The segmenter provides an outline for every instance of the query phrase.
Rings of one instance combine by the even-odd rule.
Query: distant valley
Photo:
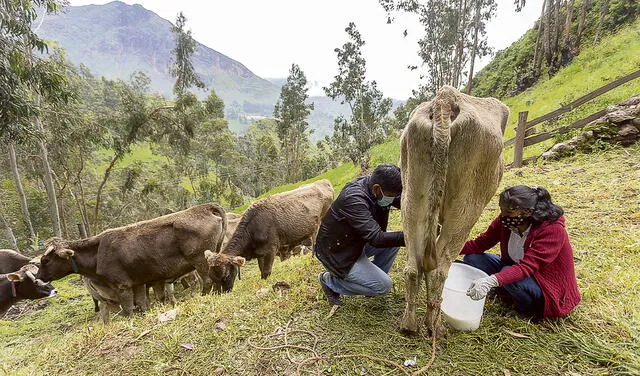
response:
[[[111,79],[128,79],[134,71],[142,71],[152,79],[152,91],[171,98],[174,79],[170,75],[169,70],[174,39],[170,29],[172,23],[139,5],[129,5],[116,1],[103,5],[74,6],[65,8],[61,14],[46,17],[39,25],[37,32],[40,36],[53,41],[64,49],[69,60],[76,65],[85,64],[93,74]],[[272,116],[274,106],[280,94],[280,88],[287,78],[272,78],[268,80],[257,76],[242,64],[202,44],[198,43],[193,59],[194,67],[207,87],[212,88],[225,102],[226,114],[231,129],[237,132],[245,131],[255,119]],[[312,140],[319,140],[332,133],[334,117],[349,114],[349,108],[324,96],[309,98],[316,106],[308,121],[313,131]],[[198,96],[205,96],[207,92],[197,91]]]

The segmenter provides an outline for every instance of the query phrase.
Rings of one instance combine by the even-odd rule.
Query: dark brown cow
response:
[[[5,274],[13,272],[19,270],[23,266],[30,263],[31,259],[13,250],[9,249],[0,249],[0,274]]]
[[[44,243],[48,247],[41,259],[41,266],[38,277],[46,281],[56,280],[75,272],[90,278],[92,282],[100,284],[116,292],[123,314],[128,315],[133,311],[135,297],[138,308],[144,311],[147,307],[145,284],[161,281],[174,280],[196,269],[203,281],[202,294],[210,292],[212,284],[208,274],[209,266],[204,256],[204,250],[209,249],[220,250],[227,223],[226,214],[223,208],[215,204],[204,204],[178,212],[153,219],[105,231],[98,235],[75,241],[53,238]]]
[[[56,290],[53,286],[38,279],[34,276],[38,271],[37,266],[30,264],[26,264],[13,272],[5,274],[0,274],[0,317],[3,317],[9,308],[18,301],[25,299],[38,299],[48,297],[56,296]]]
[[[334,190],[330,182],[324,179],[287,192],[280,193],[254,202],[243,215],[234,234],[221,253],[209,253],[207,259],[211,267],[209,275],[220,291],[228,291],[232,289],[234,280],[239,267],[243,265],[245,259],[257,258],[262,278],[266,279],[271,273],[274,258],[278,254],[285,254],[292,248],[309,240],[314,241],[322,218],[330,206],[333,199]]]

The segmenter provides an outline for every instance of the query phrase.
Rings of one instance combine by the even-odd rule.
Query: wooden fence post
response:
[[[524,143],[526,135],[526,128],[528,115],[528,111],[524,111],[519,113],[518,124],[517,124],[515,141],[514,150],[514,157],[513,161],[512,166],[518,168],[522,166],[523,157]]]

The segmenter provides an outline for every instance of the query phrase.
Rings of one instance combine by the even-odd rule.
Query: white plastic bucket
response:
[[[473,280],[488,276],[485,272],[466,264],[456,262],[451,265],[443,290],[441,307],[445,321],[455,329],[462,331],[471,331],[478,328],[483,314],[485,299],[477,300],[473,300],[465,294]]]

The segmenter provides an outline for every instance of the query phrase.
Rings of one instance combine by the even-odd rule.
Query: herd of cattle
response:
[[[257,259],[262,278],[270,276],[276,254],[282,260],[304,247],[310,247],[314,242],[321,220],[333,201],[334,190],[330,182],[325,179],[256,201],[241,215],[227,213],[217,204],[203,204],[157,218],[107,230],[97,235],[78,240],[54,238],[45,241],[42,256],[31,259],[11,250],[0,250],[0,318],[15,303],[22,299],[35,299],[54,296],[57,291],[48,283],[74,273],[81,274],[85,286],[96,303],[96,308],[105,323],[109,322],[110,313],[118,312],[128,316],[135,309],[143,311],[148,308],[148,288],[153,288],[156,298],[162,302],[167,299],[174,304],[173,283],[180,279],[186,287],[200,282],[203,294],[230,291],[246,260]]]
[[[81,274],[105,321],[110,310],[117,309],[128,315],[136,307],[143,311],[148,307],[146,287],[151,285],[162,300],[167,289],[171,298],[171,283],[194,270],[202,283],[202,293],[230,291],[246,259],[257,258],[262,278],[269,277],[275,256],[286,258],[297,245],[313,245],[320,221],[333,200],[333,188],[327,179],[255,202],[240,218],[233,217],[215,204],[206,204],[154,219],[110,230],[86,239],[77,240],[49,239],[36,269],[25,259],[5,250],[4,256],[19,261],[12,264],[0,259],[0,265],[13,268],[0,273],[10,273],[0,277],[0,317],[16,299],[55,295],[55,290],[45,283],[73,273]],[[403,229],[408,257],[405,269],[406,305],[400,329],[406,332],[417,332],[416,308],[421,281],[427,280],[427,302],[425,322],[430,331],[439,331],[441,324],[438,319],[441,293],[449,266],[458,253],[486,205],[496,192],[503,173],[503,136],[509,112],[504,104],[493,98],[477,98],[461,93],[451,86],[440,88],[433,100],[422,103],[413,110],[400,140],[400,165],[403,185],[402,204]]]

